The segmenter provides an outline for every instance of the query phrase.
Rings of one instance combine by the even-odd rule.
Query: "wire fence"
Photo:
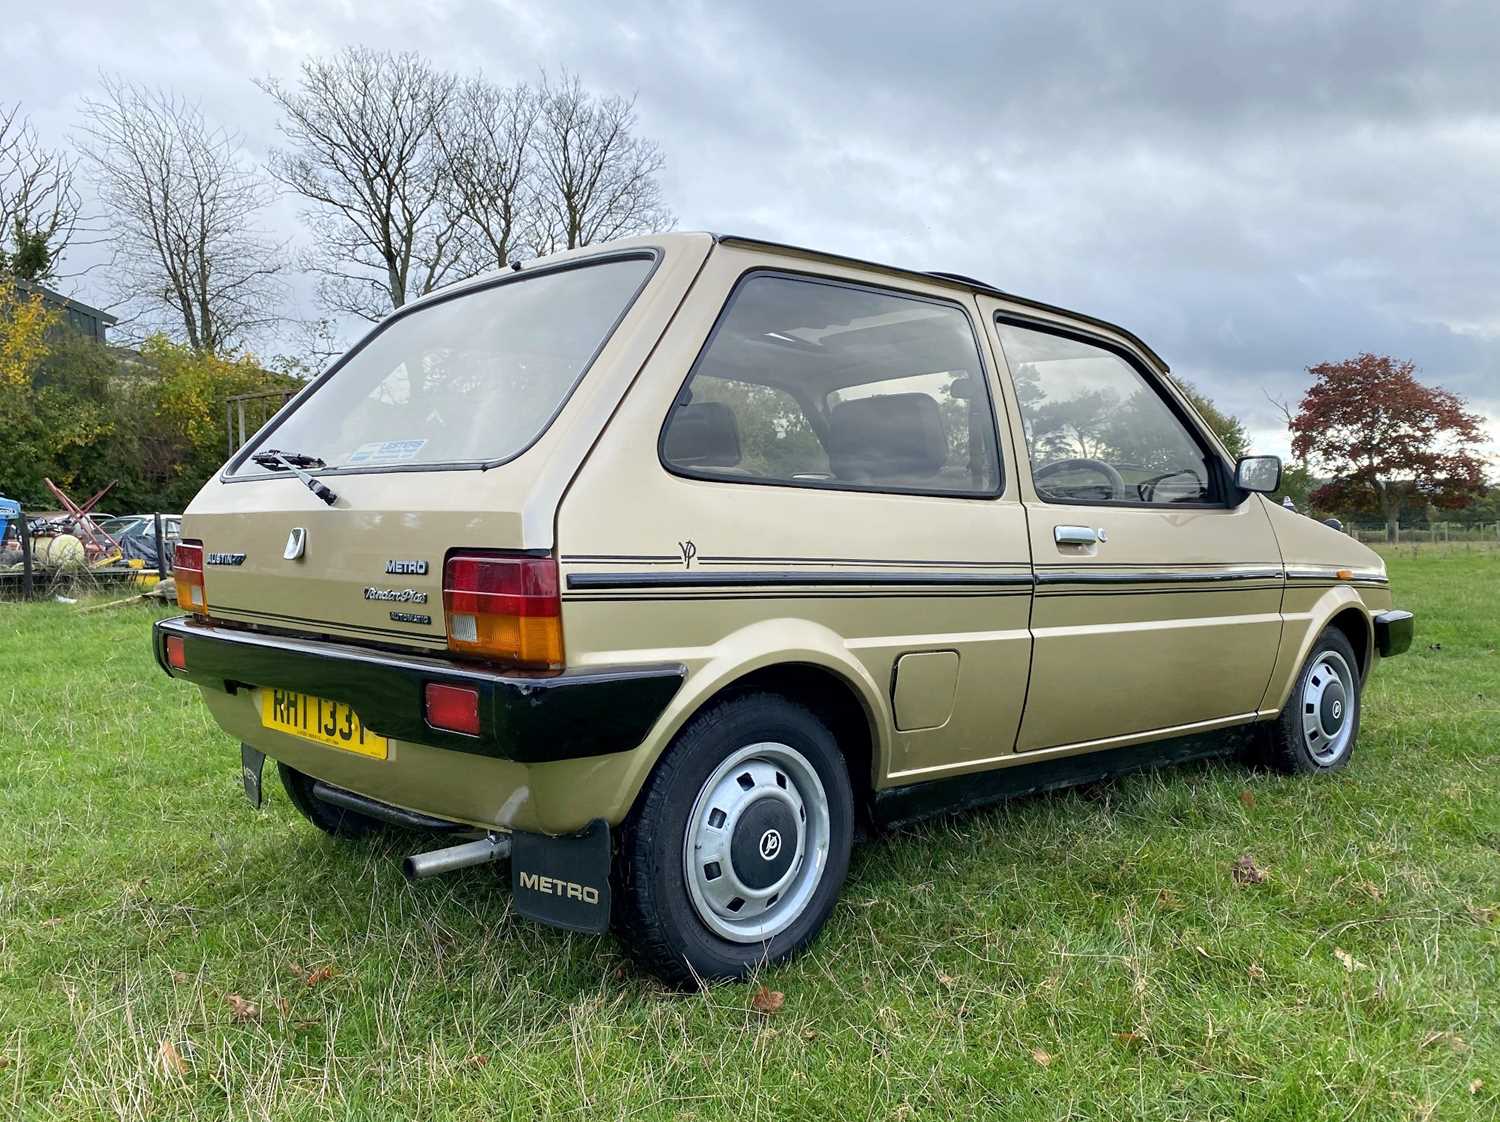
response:
[[[1420,525],[1398,523],[1389,530],[1385,523],[1345,523],[1345,530],[1358,541],[1369,544],[1471,544],[1486,543],[1500,546],[1500,522],[1465,523],[1452,521],[1439,521]]]

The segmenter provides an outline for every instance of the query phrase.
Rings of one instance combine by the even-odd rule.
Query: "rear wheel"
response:
[[[847,769],[831,732],[810,710],[773,694],[752,694],[725,701],[697,717],[674,741],[649,779],[623,835],[618,860],[617,926],[630,951],[647,967],[671,983],[690,986],[701,980],[740,979],[759,964],[783,961],[811,942],[831,912],[847,872],[853,833],[853,796]]]
[[[332,805],[318,798],[313,792],[314,779],[278,760],[277,769],[283,786],[291,802],[306,819],[329,835],[343,839],[353,839],[363,837],[381,829],[384,825],[380,821],[355,811]]]
[[[1292,774],[1312,774],[1337,770],[1347,765],[1357,738],[1360,719],[1360,682],[1356,655],[1347,637],[1338,628],[1328,628],[1320,635],[1306,659],[1287,704],[1270,729],[1269,759],[1273,766]]]

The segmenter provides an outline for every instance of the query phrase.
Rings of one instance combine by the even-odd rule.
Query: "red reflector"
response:
[[[425,718],[432,727],[474,736],[480,734],[479,703],[478,689],[431,683],[425,685]]]
[[[166,641],[166,648],[167,660],[170,666],[178,670],[186,670],[185,641],[181,636],[167,636]]]

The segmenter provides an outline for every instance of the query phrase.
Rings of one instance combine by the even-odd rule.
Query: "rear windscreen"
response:
[[[423,306],[390,321],[362,344],[290,413],[252,442],[250,452],[269,449],[321,459],[328,469],[354,471],[381,468],[494,463],[519,455],[545,431],[642,286],[655,261],[641,255],[527,275]],[[231,472],[236,476],[263,475],[269,470],[246,458]]]

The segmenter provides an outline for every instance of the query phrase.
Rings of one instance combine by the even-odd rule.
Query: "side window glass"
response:
[[[1204,452],[1181,421],[1135,367],[1113,352],[1092,344],[998,321],[997,328],[1017,393],[1033,481],[1040,497],[1051,502],[1116,502],[1134,504],[1204,503],[1213,500],[1211,478]]]
[[[977,344],[968,316],[952,305],[834,282],[755,273],[738,284],[666,421],[662,442],[663,459],[670,468],[691,476],[865,490],[994,495],[999,490],[999,462],[992,408]]]

